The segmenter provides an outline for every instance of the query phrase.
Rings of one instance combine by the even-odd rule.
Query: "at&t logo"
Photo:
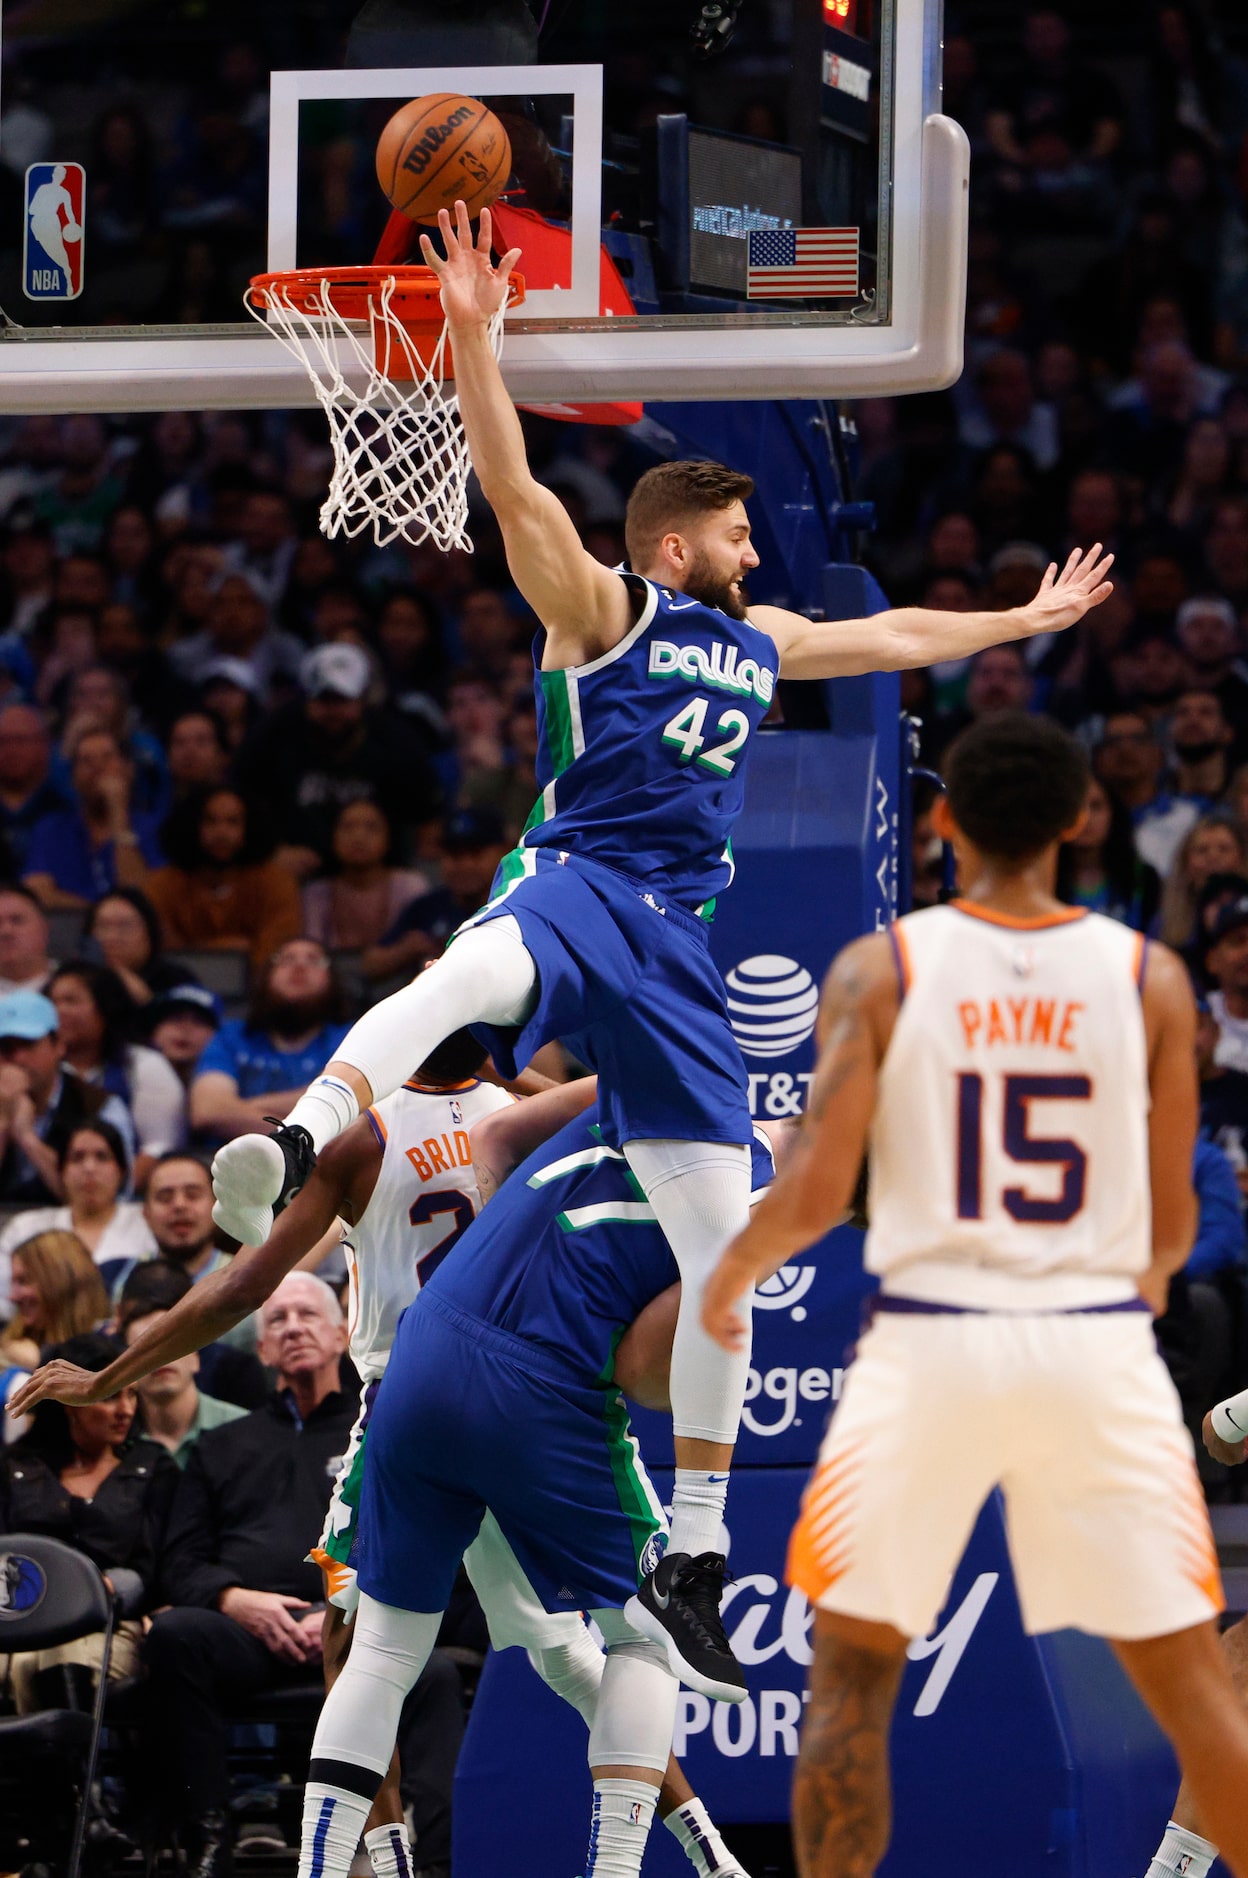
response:
[[[744,1056],[772,1058],[789,1055],[813,1034],[820,995],[811,974],[796,961],[781,954],[749,957],[727,973],[726,980],[731,1027]]]

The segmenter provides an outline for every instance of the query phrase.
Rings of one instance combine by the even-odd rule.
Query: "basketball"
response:
[[[439,208],[451,209],[456,199],[463,199],[471,217],[493,202],[507,184],[511,167],[511,142],[499,118],[478,100],[454,93],[438,93],[414,100],[397,110],[385,127],[377,144],[376,169],[382,189],[395,208],[416,222],[436,223]]]

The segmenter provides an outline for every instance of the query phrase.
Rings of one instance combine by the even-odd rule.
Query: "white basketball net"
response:
[[[473,552],[467,529],[469,459],[456,394],[445,382],[446,324],[431,361],[427,366],[390,304],[397,282],[389,275],[369,298],[369,328],[351,322],[334,307],[331,281],[321,280],[313,311],[302,288],[299,305],[279,280],[265,289],[265,312],[247,301],[250,312],[304,365],[329,422],[335,465],[327,497],[320,510],[320,528],[327,537],[355,537],[371,525],[376,544],[385,545],[400,536],[416,545],[430,539],[439,549]],[[492,318],[488,332],[496,358],[501,354],[505,305]],[[410,377],[395,381],[377,360],[401,362]],[[358,367],[365,373],[362,389],[355,390],[344,375]]]

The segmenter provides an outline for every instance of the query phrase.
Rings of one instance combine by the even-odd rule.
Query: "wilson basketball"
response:
[[[377,145],[376,166],[381,188],[394,206],[414,221],[434,223],[440,208],[451,210],[456,199],[463,199],[471,217],[493,202],[507,184],[511,168],[510,140],[499,118],[480,101],[458,94],[440,93],[413,100],[394,114],[385,127]]]

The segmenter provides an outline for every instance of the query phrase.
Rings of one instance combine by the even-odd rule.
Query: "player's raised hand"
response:
[[[509,277],[521,253],[518,248],[507,251],[496,267],[491,260],[491,217],[488,208],[481,210],[477,240],[473,241],[469,216],[463,200],[455,202],[455,220],[445,208],[438,211],[438,224],[445,249],[445,258],[438,254],[429,236],[422,233],[419,243],[426,262],[439,277],[443,309],[452,328],[478,326],[490,320],[507,298]]]
[[[117,1392],[115,1385],[102,1384],[101,1373],[87,1370],[62,1359],[56,1359],[42,1366],[10,1396],[7,1406],[9,1414],[15,1418],[24,1416],[41,1400],[54,1400],[69,1406],[83,1406],[102,1401]]]
[[[1108,575],[1115,556],[1102,550],[1102,544],[1097,543],[1087,550],[1073,549],[1060,573],[1056,563],[1051,563],[1046,570],[1035,598],[1026,606],[1015,609],[1014,614],[1021,622],[1020,637],[1065,629],[1078,621],[1086,612],[1106,599],[1113,590]]]

